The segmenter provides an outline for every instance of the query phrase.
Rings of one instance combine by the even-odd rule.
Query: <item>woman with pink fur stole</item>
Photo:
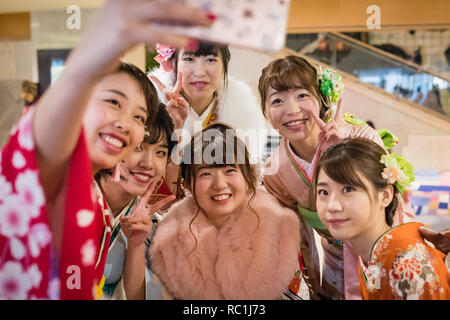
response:
[[[172,206],[166,216],[159,225],[146,256],[152,271],[158,275],[174,299],[281,299],[298,267],[299,241],[299,221],[293,209],[281,207],[275,198],[263,190],[257,189],[257,171],[250,164],[247,150],[232,128],[220,123],[215,123],[194,136],[190,144],[185,147],[180,170],[186,188],[189,192],[186,198]]]

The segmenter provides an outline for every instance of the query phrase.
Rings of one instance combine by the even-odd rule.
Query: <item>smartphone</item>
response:
[[[159,29],[209,42],[225,44],[246,48],[265,51],[277,51],[285,47],[286,31],[290,0],[158,0],[166,2],[171,1],[205,9],[214,13],[217,17],[213,25],[207,28],[203,27],[193,27],[153,24]]]

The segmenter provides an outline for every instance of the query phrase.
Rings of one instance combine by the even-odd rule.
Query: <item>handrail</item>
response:
[[[450,101],[448,93],[450,93],[450,81],[443,76],[435,74],[413,63],[407,62],[396,56],[344,35],[329,32],[319,34],[314,37],[298,35],[289,37],[287,45],[297,49],[300,53],[330,65],[334,68],[344,70],[348,73],[358,77],[360,81],[373,84],[398,98],[404,97],[410,100],[414,99],[415,103],[441,113],[450,119]],[[337,46],[339,42],[345,43],[341,52]],[[326,39],[325,43],[321,43],[322,39]],[[301,46],[297,47],[297,40]]]
[[[405,64],[422,72],[432,75],[432,76],[440,78],[445,81],[450,82],[450,80],[441,75],[428,70],[417,64],[413,62],[407,61],[393,54],[363,42],[348,36],[341,33],[331,32],[327,32],[341,38],[342,38],[359,46],[365,47],[365,48],[387,57],[387,58],[395,60],[400,63]]]
[[[299,56],[309,61],[312,65],[317,66],[321,65],[324,68],[332,68],[339,72],[339,74],[343,76],[344,80],[347,78],[348,79],[355,83],[358,83],[369,89],[373,90],[385,96],[396,100],[406,104],[411,107],[415,108],[419,112],[425,113],[421,115],[412,113],[411,115],[415,116],[419,119],[423,119],[421,117],[430,115],[444,121],[446,125],[450,126],[450,119],[449,117],[431,109],[404,98],[399,97],[388,92],[383,89],[378,87],[374,85],[363,82],[357,77],[344,71],[338,69],[325,63],[308,56],[306,56],[292,49],[285,47],[275,55],[280,58],[288,55],[292,55]]]

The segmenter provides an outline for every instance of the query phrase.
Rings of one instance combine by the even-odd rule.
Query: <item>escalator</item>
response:
[[[399,139],[399,144],[393,151],[401,154],[414,164],[416,178],[410,189],[410,200],[417,220],[436,230],[450,226],[450,81],[439,75],[427,71],[415,64],[354,39],[341,34],[331,33],[312,35],[288,35],[286,44],[291,52],[284,51],[284,55],[293,53],[304,57],[314,64],[334,68],[344,76],[344,112],[348,111],[364,121],[373,120],[378,128],[387,128],[393,131]]]
[[[362,82],[373,85],[396,97],[427,108],[435,113],[443,116],[450,121],[450,81],[439,75],[430,72],[413,63],[409,62],[389,53],[347,36],[339,33],[321,33],[317,34],[288,34],[286,46],[294,51],[358,78]]]

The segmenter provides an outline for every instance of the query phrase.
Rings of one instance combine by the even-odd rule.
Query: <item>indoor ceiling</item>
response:
[[[77,5],[82,8],[95,8],[101,6],[104,2],[104,0],[37,0],[0,0],[0,13],[27,12],[31,11],[46,10],[59,10],[64,9],[71,5]]]

